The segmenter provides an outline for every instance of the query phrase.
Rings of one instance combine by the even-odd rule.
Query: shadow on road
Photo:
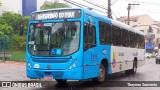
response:
[[[111,85],[112,84],[108,84],[111,83],[107,81],[118,81],[120,81],[117,79],[121,79],[126,78],[134,75],[125,75],[125,73],[117,73],[112,75],[111,75],[107,78],[105,82],[95,82],[90,80],[82,81],[69,81],[66,83],[59,83],[55,82],[50,84],[51,85],[43,86],[43,88],[37,89],[35,90],[49,90],[47,89],[56,90],[72,90],[77,89],[75,90],[80,89],[87,89],[85,90],[90,89],[92,89],[100,87],[105,87],[105,89]],[[119,82],[116,83],[114,82],[114,84],[119,84]],[[113,87],[112,85],[111,87]]]

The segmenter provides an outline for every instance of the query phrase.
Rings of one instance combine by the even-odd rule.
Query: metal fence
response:
[[[23,61],[21,62],[25,61],[26,57],[25,59],[25,51],[22,51],[14,49],[14,46],[13,48],[12,44],[14,41],[4,37],[0,36],[0,61],[4,61],[8,60],[13,61]]]
[[[12,54],[8,47],[6,40],[6,38],[0,36],[0,60],[1,60],[5,61],[8,57],[10,59],[12,56]]]

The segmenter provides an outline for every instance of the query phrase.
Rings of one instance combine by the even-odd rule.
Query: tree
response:
[[[7,43],[7,46],[12,46],[10,47],[9,47],[11,51],[12,49],[15,50],[15,49],[18,50],[16,49],[21,50],[25,50],[26,35],[20,36],[19,35],[20,28],[21,24],[22,19],[23,20],[24,30],[25,33],[27,30],[28,22],[29,18],[28,16],[24,16],[24,17],[21,15],[16,13],[10,12],[4,12],[0,18],[0,35],[1,37],[6,39]]]
[[[2,6],[1,0],[0,2],[0,6]]]
[[[41,10],[50,9],[58,8],[62,8],[71,7],[69,5],[62,3],[56,2],[56,1],[52,3],[53,2],[47,1],[43,2],[45,3],[40,7]]]
[[[4,12],[1,17],[1,20],[4,20],[2,21],[0,21],[0,23],[5,24],[7,24],[13,28],[11,32],[12,35],[12,33],[17,34],[19,31],[20,21],[21,21],[23,17],[19,14],[11,12]]]

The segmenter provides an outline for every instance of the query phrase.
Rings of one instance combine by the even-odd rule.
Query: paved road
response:
[[[155,60],[153,59],[147,59],[145,65],[139,68],[138,69],[136,74],[134,75],[128,75],[126,76],[123,72],[121,73],[112,75],[108,80],[111,81],[160,81],[160,64],[155,64]],[[93,90],[91,89],[97,90],[101,89],[106,90],[160,90],[160,87],[103,87],[101,86],[105,83],[96,84],[98,83],[93,83],[89,81],[84,83],[85,82],[78,82],[77,80],[77,83],[73,82],[68,82],[67,84],[63,85],[64,86],[62,89],[62,85],[63,84],[57,84],[56,82],[52,83],[49,87],[41,88],[23,88],[23,90],[34,90],[53,89],[64,90],[68,88],[69,89],[77,89],[77,86],[80,89],[89,90],[87,89]],[[2,63],[0,61],[0,81],[26,81],[31,80],[26,77],[25,68],[25,63],[10,62]],[[19,89],[19,90],[22,88],[0,88],[1,89],[8,90]]]

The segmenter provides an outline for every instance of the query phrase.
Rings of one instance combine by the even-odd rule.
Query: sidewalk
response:
[[[16,81],[29,80],[26,76],[26,69],[25,62],[20,62],[12,61],[8,61],[2,62],[4,61],[0,60],[0,81]]]
[[[12,65],[16,65],[25,66],[26,64],[26,62],[22,62],[12,61],[5,61],[5,62],[2,60],[0,60],[0,65],[3,64]]]

